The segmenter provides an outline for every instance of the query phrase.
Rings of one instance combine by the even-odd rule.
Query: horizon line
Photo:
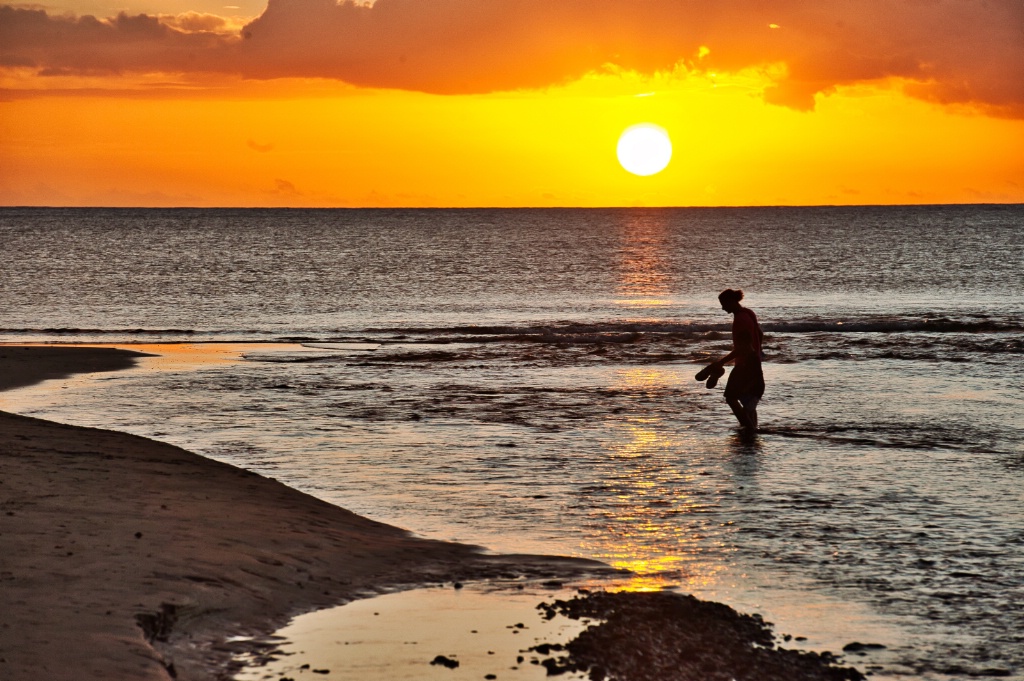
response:
[[[983,202],[878,203],[854,204],[769,204],[633,206],[626,205],[590,206],[557,205],[553,206],[504,206],[500,205],[480,206],[373,206],[235,206],[231,205],[209,206],[187,205],[163,206],[126,205],[44,205],[40,204],[0,205],[0,210],[44,209],[49,210],[297,210],[509,210],[669,210],[678,209],[695,210],[790,208],[913,208],[936,207],[987,207],[1024,206],[1022,201],[987,201]]]

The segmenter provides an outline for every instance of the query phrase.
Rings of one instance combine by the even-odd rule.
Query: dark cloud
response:
[[[168,25],[155,16],[121,14],[109,19],[98,19],[92,16],[50,16],[42,10],[0,6],[0,63],[37,68],[41,75],[75,73],[88,75],[131,72],[187,72],[193,70],[215,70],[229,59],[227,47],[238,39],[207,32],[188,32]]]
[[[400,88],[445,94],[479,93],[556,85],[610,65],[650,73],[680,64],[696,70],[736,71],[743,68],[784,65],[784,72],[765,93],[767,101],[799,109],[813,109],[816,96],[838,86],[894,78],[910,79],[909,93],[935,102],[974,104],[1001,115],[1024,117],[1024,2],[1017,0],[731,0],[378,0],[372,6],[332,0],[271,0],[263,14],[243,28],[240,38],[225,38],[217,21],[203,17],[165,21],[145,15],[110,19],[50,17],[37,10],[0,9],[0,63],[63,69],[222,71],[253,78],[324,77],[362,86]],[[711,50],[705,58],[696,60],[701,45]]]
[[[294,196],[301,196],[302,194],[292,182],[278,178],[275,181],[275,189],[272,193],[284,194]]]

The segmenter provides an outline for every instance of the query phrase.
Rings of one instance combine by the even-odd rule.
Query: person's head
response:
[[[726,289],[719,294],[718,298],[723,310],[727,312],[732,313],[740,308],[740,302],[743,298],[745,293],[741,290]]]

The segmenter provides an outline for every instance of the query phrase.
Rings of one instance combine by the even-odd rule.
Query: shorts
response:
[[[752,401],[761,399],[765,390],[765,385],[760,360],[754,361],[735,366],[729,375],[724,394],[726,399],[737,399],[745,405]]]

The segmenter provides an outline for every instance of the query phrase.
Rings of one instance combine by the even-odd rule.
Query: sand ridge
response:
[[[30,385],[46,380],[64,378],[81,373],[115,371],[132,367],[138,357],[153,356],[145,353],[109,347],[56,346],[50,345],[16,346],[0,344],[0,391]]]
[[[367,519],[263,477],[159,442],[122,433],[64,425],[0,412],[0,612],[0,679],[230,679],[232,654],[241,646],[224,644],[229,635],[266,635],[296,614],[394,588],[432,582],[503,576],[543,577],[601,571],[604,566],[590,561],[533,556],[487,556],[476,547],[417,538],[400,529]],[[102,348],[22,348],[0,347],[0,389],[83,371],[113,370],[131,366],[132,353]]]

